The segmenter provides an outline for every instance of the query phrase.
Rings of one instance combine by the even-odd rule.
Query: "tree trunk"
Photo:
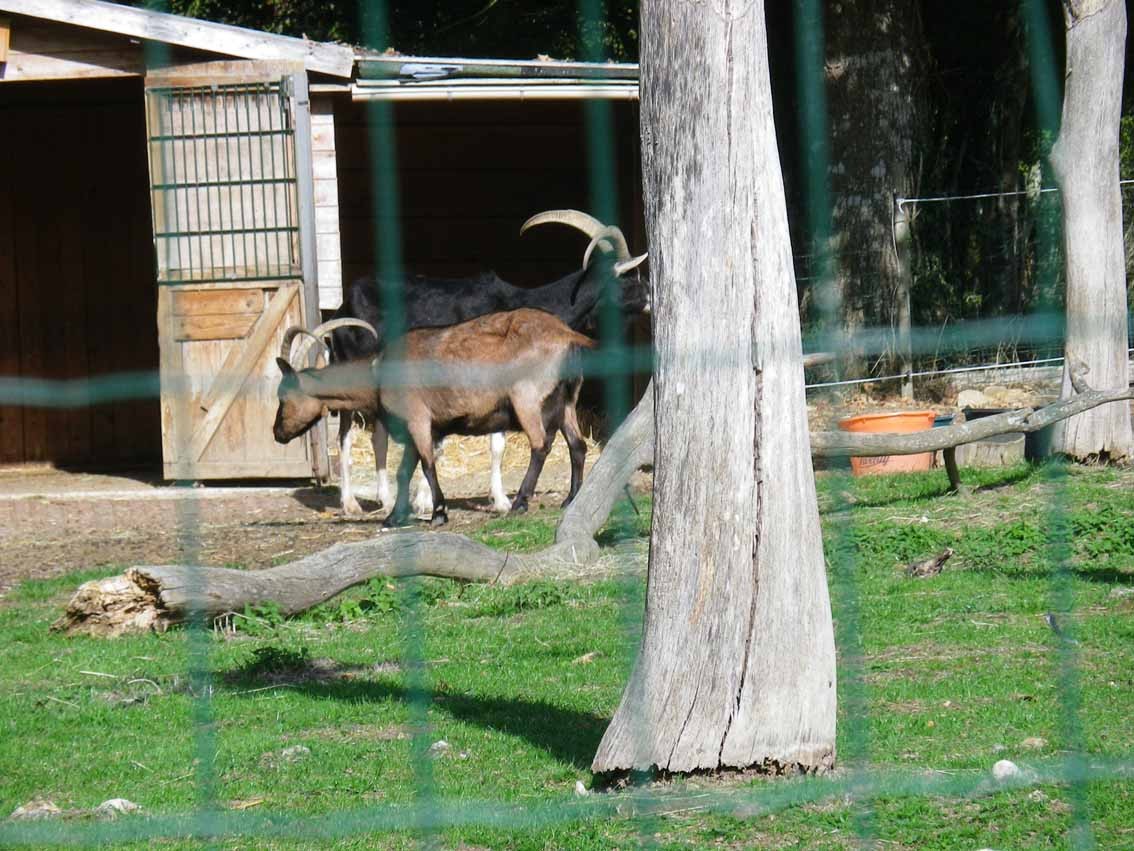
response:
[[[828,4],[826,63],[832,158],[828,172],[834,199],[832,253],[836,261],[835,287],[838,304],[837,320],[848,335],[872,327],[893,329],[890,341],[877,340],[866,349],[852,345],[845,368],[851,374],[864,374],[881,347],[889,350],[892,367],[907,371],[911,274],[905,213],[916,208],[897,209],[894,198],[915,196],[920,182],[920,166],[916,156],[919,129],[923,126],[918,98],[921,67],[918,50],[923,43],[919,4],[898,0],[844,0]]]
[[[655,499],[643,640],[630,682],[593,762],[595,772],[656,768],[664,773],[757,767],[773,771],[820,770],[833,765],[835,742],[835,651],[805,413],[799,324],[783,188],[773,125],[764,12],[762,0],[717,0],[710,4],[647,2],[642,6],[642,142],[647,224],[655,288]]]
[[[1051,162],[1062,191],[1067,302],[1066,361],[1062,391],[1064,399],[1074,394],[1068,366],[1074,362],[1086,363],[1093,386],[1124,387],[1129,383],[1127,349],[1127,300],[1119,177],[1119,138],[1127,11],[1123,0],[1064,0],[1067,43],[1065,87],[1060,134],[1052,153]],[[1055,427],[1052,450],[1080,460],[1119,460],[1134,453],[1129,404],[1106,405],[1075,417]]]

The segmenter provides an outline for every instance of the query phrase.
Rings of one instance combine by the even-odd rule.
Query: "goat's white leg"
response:
[[[381,420],[375,420],[374,428],[371,439],[376,465],[376,495],[381,507],[385,508],[391,506],[392,502],[387,466],[388,438],[388,433]]]
[[[506,443],[505,433],[497,432],[490,435],[491,467],[491,492],[494,509],[498,512],[508,512],[511,507],[511,502],[506,495],[502,481],[502,461]]]
[[[353,435],[353,411],[340,411],[339,436],[340,490],[341,506],[344,514],[351,515],[361,514],[362,510],[352,492],[351,479],[351,450]]]
[[[420,515],[433,515],[434,506],[431,487],[424,474],[424,467],[417,480],[417,484],[412,503],[415,514]],[[442,454],[444,441],[443,440],[433,445],[433,462],[434,466],[440,459]]]

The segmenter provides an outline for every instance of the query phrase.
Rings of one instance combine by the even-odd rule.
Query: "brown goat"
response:
[[[582,380],[579,350],[596,346],[592,340],[572,330],[556,317],[533,308],[491,314],[444,328],[412,330],[387,350],[403,353],[397,360],[380,359],[344,362],[296,371],[284,357],[277,360],[283,374],[273,435],[282,444],[307,431],[327,409],[373,413],[406,448],[397,475],[399,495],[385,525],[403,525],[409,518],[408,481],[419,458],[433,497],[432,526],[447,523],[447,506],[436,476],[434,444],[449,434],[482,435],[504,430],[522,430],[530,441],[531,457],[527,472],[510,511],[525,512],[557,430],[565,436],[571,459],[571,485],[564,506],[574,498],[581,484],[586,447],[577,423],[575,408]],[[460,371],[493,370],[494,377],[461,377]],[[386,375],[402,373],[401,379],[381,385],[374,368]]]

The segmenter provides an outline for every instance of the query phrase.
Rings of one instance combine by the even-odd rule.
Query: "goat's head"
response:
[[[288,361],[281,357],[276,360],[282,373],[282,377],[277,391],[278,406],[273,426],[273,436],[278,443],[285,444],[307,432],[324,414],[324,402],[304,389],[305,370],[297,372]]]
[[[377,337],[375,329],[364,321],[351,318],[340,318],[321,324],[311,331],[294,326],[286,329],[277,363],[283,375],[277,390],[278,406],[272,432],[277,442],[285,444],[307,432],[324,414],[328,404],[316,378],[320,370],[303,368],[312,346],[318,346],[326,364],[330,362],[330,351],[323,338],[337,328],[349,325],[365,328]],[[304,337],[293,355],[291,346],[298,335]],[[299,364],[298,370],[293,364]]]
[[[632,257],[622,231],[616,226],[606,225],[596,218],[576,210],[567,209],[546,211],[529,218],[521,228],[521,233],[539,224],[558,223],[574,227],[591,238],[583,257],[582,269],[572,293],[573,304],[582,296],[597,305],[612,290],[620,295],[620,308],[630,313],[649,313],[651,308],[649,282],[642,280],[637,268],[647,259],[648,253]],[[616,289],[609,285],[616,280],[622,285]]]

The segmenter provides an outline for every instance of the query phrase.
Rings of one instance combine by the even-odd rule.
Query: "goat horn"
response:
[[[584,254],[583,265],[584,270],[588,267],[592,253],[597,247],[604,251],[616,250],[619,261],[625,261],[630,259],[629,250],[621,230],[615,226],[605,226],[594,234]]]
[[[607,250],[616,250],[618,260],[623,261],[631,258],[625,236],[617,226],[607,225],[586,213],[570,209],[548,211],[537,214],[528,219],[521,228],[521,234],[531,227],[541,224],[554,222],[574,227],[592,239],[584,255],[583,268],[587,268],[591,253],[598,242],[604,243]]]
[[[332,319],[317,326],[311,333],[315,336],[320,338],[328,334],[341,327],[359,327],[364,329],[379,340],[379,335],[375,328],[369,323],[357,318],[346,317],[342,318]]]
[[[325,359],[325,364],[330,362],[330,351],[318,336],[304,328],[296,326],[292,326],[286,330],[281,347],[281,357],[294,367],[298,365],[299,370],[305,368],[305,362],[310,348],[316,344],[320,346]],[[291,352],[292,343],[297,335],[306,338],[299,344],[293,356]]]
[[[648,252],[638,256],[616,262],[613,268],[616,275],[620,277],[627,272],[632,270],[638,266],[648,258]]]
[[[347,317],[330,320],[320,324],[310,331],[309,335],[312,340],[320,344],[323,348],[326,363],[330,363],[331,357],[331,351],[324,341],[324,338],[335,330],[342,327],[361,327],[368,331],[378,340],[378,334],[374,327],[360,319]],[[310,348],[314,343],[301,344],[297,353],[298,363],[302,364]]]
[[[285,330],[282,340],[279,355],[280,358],[290,363],[291,361],[291,349],[294,341],[297,336],[308,333],[305,329],[299,326],[290,326]]]
[[[591,215],[572,209],[561,209],[542,212],[531,217],[521,226],[520,233],[522,234],[530,228],[541,224],[552,223],[558,223],[573,227],[592,237],[606,225]]]

